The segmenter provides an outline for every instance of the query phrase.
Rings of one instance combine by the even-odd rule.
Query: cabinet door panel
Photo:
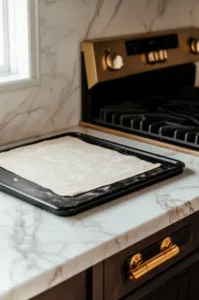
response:
[[[170,281],[154,290],[155,291],[146,296],[140,298],[140,297],[134,294],[124,299],[129,300],[160,300],[158,299],[165,300],[180,300],[182,299],[178,298],[178,287],[177,280],[170,280]]]
[[[85,300],[87,299],[86,278],[86,272],[85,272],[76,276],[45,292],[31,299],[32,300],[80,300]]]
[[[146,296],[143,298],[139,298],[139,300],[154,300],[153,296],[149,295],[147,296]],[[132,294],[132,295],[125,298],[122,298],[122,300],[135,300],[134,294]],[[138,298],[135,299],[138,300]]]
[[[159,300],[157,299],[166,300],[178,300],[178,288],[176,284],[176,283],[175,279],[174,281],[170,282],[157,290],[151,298],[154,300]]]
[[[194,264],[191,270],[190,277],[190,285],[189,300],[198,300],[199,298],[199,262],[198,262]]]
[[[188,271],[182,275],[178,280],[178,300],[189,300],[189,296],[190,280],[190,272]]]

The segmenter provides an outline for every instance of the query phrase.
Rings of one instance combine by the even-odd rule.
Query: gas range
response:
[[[199,60],[199,29],[191,28],[181,29],[112,39],[89,41],[82,43],[82,125],[109,132],[123,135],[145,141],[173,149],[198,155],[199,145],[199,88],[195,87],[197,68],[197,60]]]
[[[199,101],[193,99],[191,96],[197,96],[199,97],[199,89],[193,89],[193,91],[189,90],[191,95],[188,100],[183,100],[184,96],[180,93],[175,98],[170,96],[160,96],[155,99],[150,99],[150,105],[148,103],[149,99],[144,101],[140,100],[138,103],[134,102],[118,103],[114,106],[105,106],[100,109],[99,117],[94,120],[95,123],[104,126],[113,128],[131,133],[132,133],[171,143],[198,150],[199,148]]]

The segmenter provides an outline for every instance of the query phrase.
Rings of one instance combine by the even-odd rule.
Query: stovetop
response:
[[[95,123],[127,132],[137,134],[162,141],[168,142],[190,148],[199,150],[199,88],[184,88],[182,89],[174,90],[160,93],[153,96],[146,95],[132,100],[133,101],[124,101],[118,102],[114,105],[107,105],[100,109],[99,117],[95,119]]]
[[[125,37],[117,37],[98,40],[91,40],[82,42],[82,79],[81,83],[82,91],[82,123],[86,126],[96,128],[102,127],[117,130],[118,134],[124,132],[137,137],[149,138],[160,142],[154,143],[165,147],[165,143],[178,146],[178,151],[199,150],[199,88],[194,87],[198,81],[199,69],[199,28],[182,28],[153,33],[146,33]]]

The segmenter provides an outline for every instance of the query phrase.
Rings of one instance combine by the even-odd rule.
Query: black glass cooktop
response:
[[[95,119],[95,123],[114,128],[127,132],[136,134],[162,141],[168,142],[190,148],[199,150],[199,88],[184,88],[182,89],[169,91],[157,94],[154,96],[144,96],[139,99],[132,99],[132,101],[127,101],[119,102],[115,105],[103,107],[100,111],[99,117]]]

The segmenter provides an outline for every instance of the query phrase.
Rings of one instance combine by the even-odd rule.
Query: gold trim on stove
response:
[[[82,50],[84,57],[86,72],[87,76],[88,88],[90,89],[98,83],[131,75],[154,70],[192,62],[199,60],[199,56],[193,53],[193,49],[199,48],[193,47],[193,40],[195,41],[194,45],[198,45],[199,37],[199,29],[191,27],[192,28],[186,28],[171,30],[148,33],[140,34],[136,35],[119,37],[110,39],[100,39],[82,42]],[[162,36],[171,34],[178,34],[179,47],[174,49],[161,50],[157,53],[155,52],[150,54],[150,58],[154,56],[154,63],[147,63],[146,57],[147,53],[136,55],[128,56],[126,50],[125,41],[131,39]],[[107,52],[109,59],[110,67],[107,66]]]
[[[81,121],[79,125],[83,127],[88,128],[102,132],[118,136],[130,139],[135,140],[139,142],[145,143],[160,147],[169,149],[177,152],[181,152],[187,154],[197,156],[199,156],[199,151],[197,151],[190,149],[182,147],[167,143],[156,140],[151,139],[128,133],[121,131],[104,127],[97,125],[88,123]]]

